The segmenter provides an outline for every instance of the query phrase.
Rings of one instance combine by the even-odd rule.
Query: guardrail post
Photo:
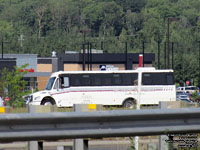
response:
[[[33,141],[29,141],[28,144],[28,149],[31,150],[43,150],[43,142]]]
[[[39,113],[44,112],[42,113],[46,112],[50,112],[52,111],[52,107],[50,106],[43,106],[29,105],[28,108],[28,112],[31,113]],[[43,150],[43,141],[29,141],[28,144],[28,150]]]
[[[160,135],[159,140],[159,150],[168,150],[170,148],[174,149],[171,147],[173,147],[173,143],[171,144],[170,144],[165,141],[170,139],[168,138],[172,138],[174,137],[169,137],[166,135]],[[165,101],[159,103],[159,108],[162,109],[167,109],[168,107],[168,102],[163,102]]]
[[[92,111],[101,110],[102,106],[103,105],[89,104],[76,104],[73,106],[74,112],[85,112]],[[73,150],[88,150],[88,139],[74,139],[73,142]]]

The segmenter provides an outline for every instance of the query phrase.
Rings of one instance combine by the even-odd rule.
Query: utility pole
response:
[[[158,41],[158,69],[160,69],[160,45],[161,41],[159,39]]]
[[[164,69],[168,68],[166,66],[166,57],[167,53],[166,55],[167,51],[166,53],[167,49],[166,51],[166,45],[167,43],[165,41],[164,46]]]
[[[2,33],[0,36],[1,44],[1,51],[2,49],[1,53],[2,52],[1,56],[2,54],[2,60],[4,57],[4,45],[5,43],[9,43],[10,42],[4,41]]]
[[[128,46],[126,41],[125,44],[125,67],[127,71],[128,69],[128,65],[127,67],[128,59]]]
[[[3,36],[1,38],[1,44],[2,54],[2,58],[3,60],[4,49]]]
[[[170,24],[172,21],[176,21],[179,19],[175,17],[169,17],[168,20],[167,33],[167,66],[169,70],[170,68]]]
[[[143,52],[142,50],[143,58],[143,63],[142,61],[143,64],[143,68],[144,66],[144,60],[145,56],[144,58],[145,54],[145,41],[142,42]]]
[[[79,32],[83,34],[83,49],[82,60],[83,58],[82,70],[85,71],[85,46],[86,42],[85,37],[86,39],[86,33],[91,32],[91,30],[79,30]]]

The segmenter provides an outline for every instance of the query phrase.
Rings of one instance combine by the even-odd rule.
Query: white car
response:
[[[188,86],[184,87],[177,87],[176,90],[178,92],[190,93],[191,94],[196,91],[199,92],[199,88],[195,86]]]
[[[0,97],[0,107],[5,106],[5,104],[4,100]]]

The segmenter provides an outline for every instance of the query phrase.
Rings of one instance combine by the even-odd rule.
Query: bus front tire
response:
[[[131,99],[127,99],[129,100],[125,100],[124,104],[123,102],[123,107],[126,108],[135,108],[135,104],[133,100]]]
[[[45,99],[42,103],[41,105],[55,105],[55,104],[54,100],[49,99]]]

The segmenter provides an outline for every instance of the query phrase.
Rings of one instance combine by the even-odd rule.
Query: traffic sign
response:
[[[9,102],[8,101],[11,99],[9,97],[5,97],[5,101]]]

